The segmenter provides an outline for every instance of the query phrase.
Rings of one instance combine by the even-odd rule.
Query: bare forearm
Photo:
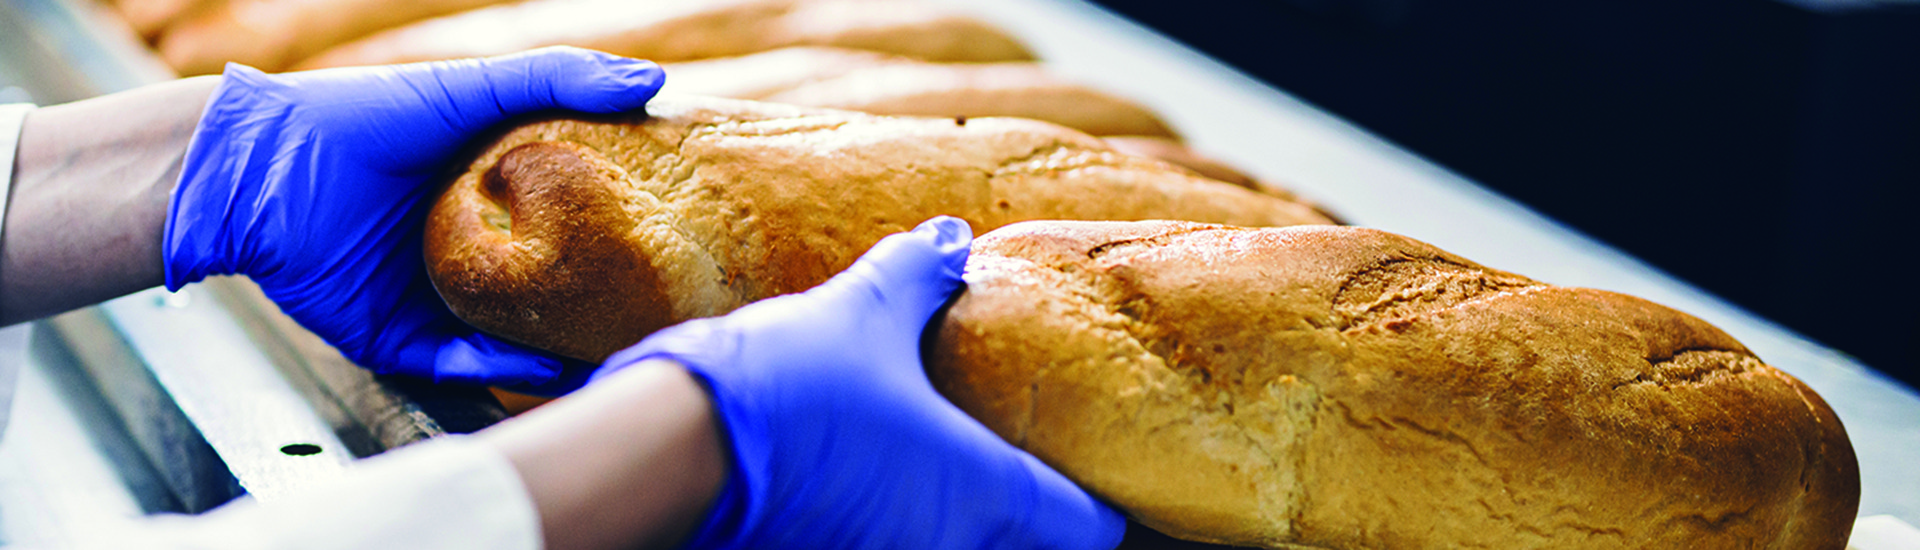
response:
[[[659,361],[630,367],[569,396],[482,433],[482,441],[501,450],[518,469],[540,514],[548,550],[583,550],[670,547],[688,536],[709,511],[730,467],[708,393],[692,375],[674,363]]]
[[[0,243],[0,324],[11,324],[87,305],[160,284],[163,276],[160,251],[170,192],[177,180],[184,152],[217,77],[202,77],[157,85],[96,99],[40,109],[26,119],[14,169],[14,188]]]

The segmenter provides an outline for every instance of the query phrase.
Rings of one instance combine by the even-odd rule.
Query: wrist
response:
[[[672,362],[650,361],[608,376],[576,393],[482,433],[483,440],[499,449],[517,467],[539,511],[548,548],[556,550],[671,546],[685,540],[708,516],[726,480],[732,453],[727,450],[706,390],[694,376]]]
[[[0,281],[0,323],[22,321],[109,299],[158,284],[162,277],[161,246],[169,193],[177,181],[182,154],[216,81],[194,77],[73,103],[42,108],[29,115],[21,129],[5,231]]]
[[[637,371],[663,367],[670,368],[696,383],[701,391],[717,437],[719,454],[726,460],[725,476],[711,499],[702,506],[705,510],[679,547],[690,550],[746,548],[753,546],[747,541],[760,516],[754,513],[755,487],[764,485],[757,473],[765,468],[766,438],[754,436],[765,431],[741,409],[743,402],[719,389],[729,386],[725,370],[717,371],[710,366],[736,363],[735,346],[723,344],[731,339],[713,334],[730,332],[723,320],[710,319],[683,324],[612,355],[592,376],[590,387],[614,384]]]

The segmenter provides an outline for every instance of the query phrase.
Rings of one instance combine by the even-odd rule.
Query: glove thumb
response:
[[[965,220],[947,216],[938,216],[922,223],[912,231],[888,236],[875,245],[849,268],[809,294],[824,300],[855,300],[858,308],[851,311],[872,315],[889,316],[893,326],[913,328],[916,336],[929,319],[963,283],[962,277],[972,238],[971,228]]]
[[[1011,530],[1010,538],[1023,540],[1000,540],[1007,548],[1048,548],[1070,550],[1111,550],[1120,544],[1126,529],[1126,521],[1119,513],[1082,490],[1072,482],[1031,455],[1010,446],[1004,446],[1005,452],[1012,453],[1032,477],[1034,485],[1033,502],[1014,508],[1027,514],[1025,528]]]
[[[787,335],[773,339],[792,343],[775,347],[787,354],[803,343],[826,341],[864,341],[877,346],[891,346],[890,352],[917,358],[918,336],[930,318],[963,283],[961,278],[971,241],[971,226],[959,218],[940,216],[922,223],[914,231],[891,235],[878,242],[851,267],[821,285],[802,294],[777,297],[749,305],[724,317],[694,320],[657,332],[634,346],[612,355],[591,378],[597,380],[650,357],[669,356],[687,365],[719,365],[741,363],[740,354],[767,349],[740,347],[740,334]],[[917,361],[900,361],[920,377]],[[912,331],[906,335],[887,331]]]
[[[655,96],[664,82],[664,73],[656,63],[578,48],[559,46],[482,59],[477,81],[469,80],[470,84],[487,87],[499,109],[501,119],[543,110],[560,109],[593,113],[613,113],[641,108]],[[498,121],[481,121],[489,125]]]

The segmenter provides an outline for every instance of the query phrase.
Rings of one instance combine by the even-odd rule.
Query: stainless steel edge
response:
[[[100,310],[91,308],[50,318],[36,325],[34,353],[51,380],[62,386],[69,401],[82,402],[75,409],[89,411],[87,431],[102,455],[112,456],[116,471],[131,485],[138,484],[134,478],[151,478],[155,490],[134,492],[145,496],[152,511],[195,512],[211,509],[243,493],[227,467],[132,348]]]
[[[279,371],[271,360],[251,342],[236,318],[208,296],[203,285],[192,285],[175,294],[155,288],[109,302],[82,314],[101,316],[119,336],[228,468],[235,480],[250,494],[262,500],[272,500],[341,475],[355,456]]]

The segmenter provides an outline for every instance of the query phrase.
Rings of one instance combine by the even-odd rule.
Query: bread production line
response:
[[[42,321],[8,330],[24,340],[34,359],[22,378],[10,433],[0,448],[0,542],[56,541],[103,515],[203,511],[244,493],[267,501],[344,472],[352,460],[441,434],[475,430],[505,418],[506,412],[486,390],[369,375],[282,315],[247,281],[222,277],[173,293],[155,289]],[[1158,35],[1078,0],[945,1],[1008,30],[1047,60],[1053,72],[1157,109],[1193,146],[1267,181],[1281,182],[1351,223],[1406,234],[1480,262],[1557,285],[1590,287],[1632,294],[1688,312],[1721,327],[1772,364],[1818,391],[1840,416],[1858,456],[1861,480],[1860,517],[1889,516],[1920,525],[1920,473],[1909,466],[1920,453],[1920,396],[1844,356],[1740,310],[1320,111]],[[0,86],[45,105],[75,100],[173,78],[174,74],[109,7],[80,0],[0,0]]]

